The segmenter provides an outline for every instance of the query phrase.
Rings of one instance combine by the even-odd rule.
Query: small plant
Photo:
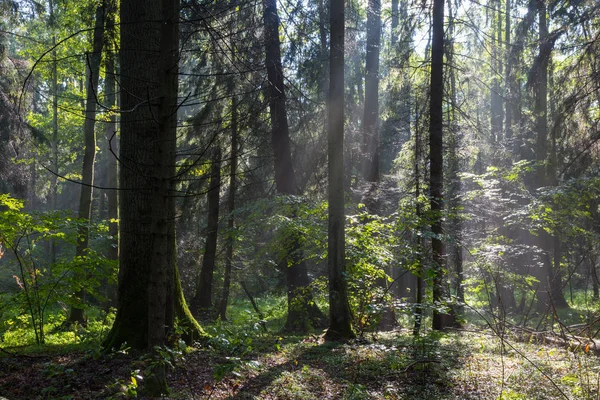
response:
[[[114,400],[124,398],[136,398],[138,395],[139,382],[143,381],[143,377],[139,374],[140,370],[134,370],[128,380],[118,379],[113,383],[106,387],[112,392],[117,392],[108,398],[110,400]]]

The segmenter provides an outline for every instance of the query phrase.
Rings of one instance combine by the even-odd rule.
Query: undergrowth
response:
[[[600,397],[600,361],[593,351],[585,348],[560,348],[547,343],[525,342],[507,330],[500,336],[486,324],[490,315],[481,310],[471,310],[467,317],[471,321],[461,329],[442,332],[424,331],[420,337],[413,337],[409,317],[400,316],[402,328],[389,333],[373,332],[358,340],[343,344],[323,342],[321,331],[299,336],[281,334],[280,330],[285,321],[285,299],[280,297],[257,298],[264,320],[260,320],[248,302],[238,299],[232,303],[227,321],[216,321],[204,327],[211,337],[207,342],[188,347],[180,343],[177,348],[157,350],[154,357],[130,352],[126,347],[109,354],[100,353],[100,344],[115,315],[92,308],[89,313],[88,325],[61,329],[65,317],[64,310],[58,309],[49,314],[46,329],[48,333],[46,345],[34,345],[35,339],[28,331],[27,320],[8,312],[9,319],[3,321],[0,347],[18,355],[0,354],[0,393],[14,394],[8,398],[27,398],[27,387],[15,387],[18,374],[38,374],[28,383],[40,398],[129,398],[139,396],[154,364],[161,363],[168,366],[168,383],[171,388],[171,398],[221,399],[230,397],[240,399],[266,398],[299,399],[593,399]],[[575,305],[569,310],[559,311],[573,322],[584,320],[588,309]],[[81,393],[83,379],[96,379],[98,384],[85,395]],[[266,322],[267,332],[262,329],[261,322]],[[65,383],[61,386],[54,384],[58,380]]]

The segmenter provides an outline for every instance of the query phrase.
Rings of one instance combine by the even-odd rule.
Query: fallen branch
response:
[[[542,344],[550,344],[558,347],[565,348],[572,351],[582,350],[587,353],[591,352],[596,355],[600,355],[600,341],[585,337],[567,334],[560,335],[551,331],[535,331],[524,327],[512,326],[510,328],[513,333],[516,340],[523,342],[534,342]]]

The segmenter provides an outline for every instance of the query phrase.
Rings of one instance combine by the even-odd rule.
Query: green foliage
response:
[[[24,211],[23,202],[6,195],[0,195],[0,249],[4,249],[0,261],[0,276],[6,278],[11,272],[16,285],[12,287],[12,294],[5,296],[7,302],[12,303],[18,312],[27,316],[27,321],[22,317],[15,319],[4,319],[4,326],[9,328],[13,325],[17,327],[29,326],[33,331],[36,344],[42,344],[46,341],[47,325],[55,323],[47,317],[49,309],[59,303],[65,305],[76,305],[80,307],[88,307],[72,294],[81,289],[101,299],[98,289],[103,279],[116,280],[116,262],[109,261],[100,254],[91,250],[83,257],[57,260],[54,264],[49,263],[47,257],[47,245],[52,239],[68,244],[75,243],[78,224],[83,223],[62,212],[41,213]]]

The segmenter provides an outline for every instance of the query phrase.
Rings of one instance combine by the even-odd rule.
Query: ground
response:
[[[182,348],[183,352],[165,353],[163,361],[175,364],[168,377],[172,399],[495,399],[595,399],[599,397],[600,360],[585,349],[572,350],[538,343],[523,343],[510,336],[500,339],[490,331],[471,327],[439,334],[431,333],[416,341],[407,330],[380,334],[369,334],[364,338],[346,344],[324,343],[319,335],[300,337],[238,331],[215,335],[212,340],[197,347]],[[144,371],[150,361],[142,355],[123,350],[103,355],[93,348],[82,351],[78,348],[59,347],[32,352],[21,349],[9,349],[12,354],[0,354],[0,395],[8,399],[114,399],[141,396]]]

